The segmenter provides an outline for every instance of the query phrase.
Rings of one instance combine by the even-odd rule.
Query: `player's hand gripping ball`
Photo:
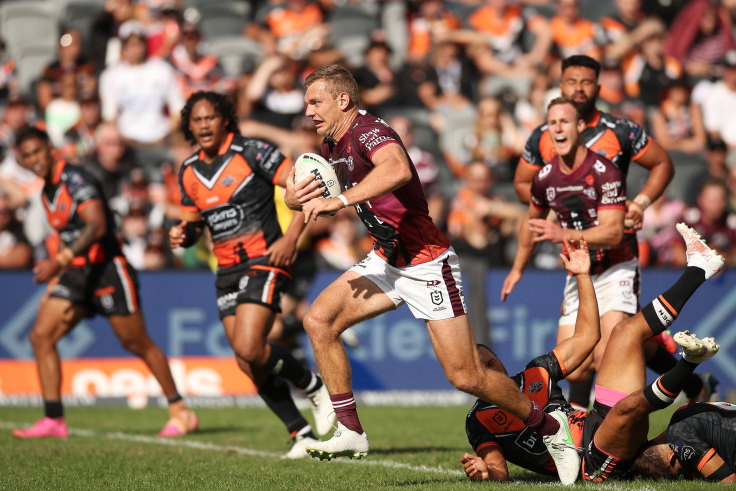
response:
[[[323,191],[322,198],[334,198],[341,194],[340,185],[336,174],[333,168],[329,162],[318,154],[312,153],[304,153],[297,158],[295,162],[295,172],[294,181],[296,184],[312,174],[321,182],[320,187]],[[334,211],[330,216],[337,214]]]

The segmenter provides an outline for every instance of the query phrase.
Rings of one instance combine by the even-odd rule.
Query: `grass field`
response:
[[[164,409],[133,410],[124,408],[67,408],[66,415],[72,435],[66,440],[20,440],[11,436],[10,428],[29,424],[41,415],[41,408],[0,408],[0,489],[323,489],[482,489],[489,484],[468,482],[459,463],[460,455],[470,450],[464,431],[465,406],[426,407],[361,407],[360,416],[371,442],[371,452],[366,460],[337,459],[330,462],[311,460],[287,461],[279,458],[288,448],[288,436],[276,418],[264,408],[242,408],[196,409],[200,420],[200,431],[179,439],[163,439],[155,436],[168,416]],[[634,481],[601,485],[605,489],[689,490],[708,489],[718,485],[691,482],[661,483]],[[491,486],[518,489],[560,489],[561,485],[547,478],[510,466],[513,483]],[[662,430],[669,417],[669,412],[660,412],[653,421],[652,432]],[[575,487],[602,487],[579,483]]]

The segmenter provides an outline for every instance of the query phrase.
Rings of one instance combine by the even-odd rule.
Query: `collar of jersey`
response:
[[[60,181],[61,175],[66,164],[66,160],[60,159],[56,161],[56,165],[53,177],[52,178],[52,184],[56,184]]]
[[[595,110],[595,115],[593,119],[590,123],[587,124],[587,127],[594,127],[598,125],[600,118],[600,112],[596,107]]]
[[[218,156],[223,155],[227,152],[231,144],[234,137],[234,132],[229,132],[224,142],[221,146],[218,152]],[[200,150],[199,156],[199,160],[204,161],[205,157],[203,150]]]

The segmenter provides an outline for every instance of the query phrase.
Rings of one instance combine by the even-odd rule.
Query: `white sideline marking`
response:
[[[112,440],[132,441],[142,443],[166,445],[174,447],[237,453],[243,455],[272,458],[279,458],[284,454],[241,447],[220,445],[178,438],[154,437],[117,432],[109,433],[100,433],[92,430],[76,429],[70,429],[68,433],[72,436],[96,438],[106,438]],[[388,460],[355,460],[339,458],[329,462],[374,466],[428,473],[457,476],[465,476],[463,471],[438,467],[416,466]],[[0,421],[0,428],[11,429],[24,426],[25,424]],[[326,465],[324,462],[319,465]]]

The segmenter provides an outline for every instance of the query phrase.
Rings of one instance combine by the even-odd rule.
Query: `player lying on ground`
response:
[[[666,430],[650,441],[648,446],[637,458],[634,464],[634,470],[643,476],[658,480],[667,479],[676,479],[680,474],[690,478],[702,477],[708,481],[730,483],[736,482],[736,405],[725,402],[713,402],[709,403],[691,403],[681,407],[673,415]]]
[[[560,256],[568,272],[576,277],[579,291],[580,305],[573,335],[562,341],[550,352],[535,358],[528,363],[525,370],[512,377],[524,394],[546,412],[561,411],[567,416],[571,430],[574,445],[580,446],[585,412],[575,412],[566,400],[558,383],[569,373],[577,368],[590,354],[600,338],[600,328],[597,302],[590,274],[590,257],[587,243],[581,238],[577,247],[565,242],[565,250],[569,255],[569,260],[564,251]],[[495,404],[478,399],[466,418],[466,433],[470,443],[477,455],[465,453],[461,459],[468,479],[477,480],[508,481],[509,477],[507,461],[529,470],[550,475],[557,475],[556,467],[543,442],[543,437],[518,418],[506,412]],[[481,361],[489,368],[507,375],[506,369],[497,355],[484,345],[478,345],[478,351]]]
[[[717,252],[708,248],[695,231],[681,223],[676,226],[687,245],[687,268],[681,277],[671,288],[647,305],[635,316],[615,326],[605,351],[596,383],[594,407],[587,416],[583,433],[582,466],[583,479],[600,482],[610,478],[626,478],[630,472],[633,460],[646,442],[650,413],[669,406],[681,391],[685,382],[697,365],[713,356],[719,348],[712,338],[698,339],[687,331],[675,334],[674,339],[683,348],[682,357],[675,366],[650,385],[646,385],[645,366],[643,344],[646,340],[671,326],[690,297],[704,282],[721,270],[725,261]]]

